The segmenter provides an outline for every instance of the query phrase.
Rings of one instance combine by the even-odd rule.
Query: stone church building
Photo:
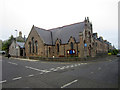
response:
[[[95,54],[100,51],[99,50],[97,47],[96,43],[98,42],[93,36],[93,32],[92,23],[90,22],[88,16],[83,22],[75,23],[73,24],[60,27],[47,30],[40,28],[37,27],[33,25],[32,29],[31,30],[25,43],[25,48],[26,56],[28,57],[32,56],[47,57],[72,57],[70,56],[85,57],[89,56],[93,57],[97,55]],[[108,48],[107,49],[107,45],[108,44],[102,43],[106,45],[106,48],[104,48],[104,52],[107,52]]]

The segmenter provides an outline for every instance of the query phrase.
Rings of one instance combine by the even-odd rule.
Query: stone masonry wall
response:
[[[27,57],[32,56],[36,56],[45,57],[46,56],[45,51],[45,47],[43,42],[35,30],[33,29],[30,33],[30,34],[25,44],[25,48],[26,56],[29,56]],[[38,51],[36,54],[36,48],[34,44],[34,54],[32,51],[32,39],[31,41],[32,37],[34,37],[34,41],[37,41],[38,43]],[[31,42],[31,54],[29,51],[29,42]]]

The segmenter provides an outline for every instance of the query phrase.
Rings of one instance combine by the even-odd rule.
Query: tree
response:
[[[2,50],[6,51],[7,54],[9,51],[9,47],[14,39],[13,35],[10,36],[12,37],[8,37],[10,38],[6,41],[2,43]]]
[[[120,52],[116,49],[112,49],[114,50],[109,50],[108,53],[111,53],[113,55],[118,55],[116,54]]]

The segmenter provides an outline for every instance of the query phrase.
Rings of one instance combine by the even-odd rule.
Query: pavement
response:
[[[12,58],[9,59],[5,57],[4,56],[0,62],[2,62],[2,79],[0,80],[0,84],[2,84],[2,88],[118,88],[118,63],[120,58],[115,56],[109,56],[104,58],[90,61],[86,61],[68,62],[59,62],[43,61],[25,59],[17,58]]]

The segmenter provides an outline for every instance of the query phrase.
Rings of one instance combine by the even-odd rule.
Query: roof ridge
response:
[[[56,29],[65,27],[77,24],[84,23],[84,20],[83,22],[79,22],[67,25],[62,26],[60,27],[49,29],[48,30],[48,31],[55,30]]]
[[[42,28],[40,28],[36,26],[33,27],[37,28],[41,30],[48,31],[50,31]]]

